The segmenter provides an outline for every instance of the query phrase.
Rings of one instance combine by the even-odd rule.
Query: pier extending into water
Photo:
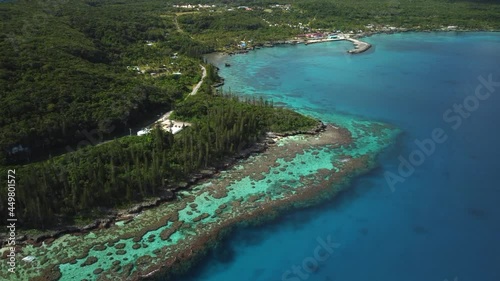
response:
[[[364,52],[370,48],[371,48],[371,44],[361,41],[357,39],[351,38],[348,36],[340,36],[337,38],[332,38],[316,39],[304,41],[304,44],[307,45],[311,44],[327,42],[338,41],[346,40],[352,42],[354,45],[354,49],[353,49],[346,51],[350,54],[358,54]]]
[[[352,54],[356,54],[364,52],[370,48],[371,48],[371,44],[365,42],[352,38],[346,38],[346,39],[354,44],[354,49],[348,51],[348,53]]]
[[[341,41],[346,39],[344,38],[325,38],[323,39],[318,39],[308,40],[304,42],[305,45],[317,43],[329,42],[334,41]]]

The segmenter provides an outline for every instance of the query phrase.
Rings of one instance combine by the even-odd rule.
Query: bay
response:
[[[500,81],[500,33],[406,33],[389,35],[376,35],[364,39],[375,47],[360,55],[345,54],[353,46],[347,42],[333,42],[321,44],[266,48],[245,55],[212,57],[226,81],[224,89],[244,96],[261,96],[272,99],[277,105],[284,105],[333,123],[343,118],[359,118],[385,122],[403,130],[398,143],[379,157],[379,168],[355,181],[347,191],[320,206],[294,211],[262,226],[238,229],[187,275],[177,280],[250,280],[313,280],[317,281],[398,280],[473,280],[500,281],[500,203],[500,190],[497,178],[500,136],[497,123],[500,118],[500,87],[481,88],[484,100],[474,99],[476,88],[485,80]],[[398,170],[402,159],[407,159],[420,150],[424,158],[411,174],[391,186],[385,178],[388,172],[401,176]],[[328,258],[315,264],[311,260],[320,242],[330,239],[338,246]],[[416,143],[432,138],[435,129],[443,130],[446,141],[437,144],[427,156]],[[462,115],[454,111],[465,102],[469,105]],[[227,61],[232,67],[223,67]]]

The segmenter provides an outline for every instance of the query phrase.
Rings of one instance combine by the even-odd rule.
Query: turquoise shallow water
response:
[[[313,280],[317,281],[398,280],[473,280],[500,281],[500,204],[500,189],[497,177],[500,137],[497,122],[500,118],[500,87],[483,88],[481,93],[491,92],[490,96],[474,104],[472,96],[480,83],[478,77],[492,75],[493,81],[500,81],[500,33],[414,33],[410,34],[378,35],[364,39],[375,46],[368,53],[352,56],[344,53],[353,46],[345,41],[302,46],[268,48],[244,55],[221,58],[217,62],[226,81],[225,89],[244,95],[262,95],[275,101],[330,122],[341,122],[345,114],[392,124],[404,131],[397,145],[379,157],[380,168],[358,179],[349,190],[336,198],[317,207],[292,212],[264,226],[238,229],[215,250],[189,275],[177,280],[195,281],[248,280]],[[384,176],[387,171],[397,174],[400,156],[406,159],[418,147],[415,141],[430,138],[437,127],[448,137],[403,181],[390,188]],[[327,241],[329,236],[338,245],[328,257],[311,270],[307,266],[320,240]],[[450,113],[445,120],[443,114],[464,101],[468,101],[469,114]],[[230,62],[232,66],[226,69],[223,62]],[[301,266],[306,259],[306,267]]]
[[[393,143],[399,131],[393,127],[374,122],[338,115],[330,115],[335,124],[349,129],[352,133],[354,141],[348,145],[343,146],[327,145],[324,140],[333,141],[337,135],[334,131],[339,128],[331,128],[320,136],[293,136],[280,139],[265,153],[252,156],[214,178],[198,186],[176,193],[180,200],[141,212],[131,220],[116,222],[117,226],[90,232],[82,235],[66,235],[52,242],[38,246],[31,245],[23,248],[19,258],[27,256],[40,257],[39,262],[23,264],[12,280],[28,280],[55,265],[59,268],[60,280],[99,280],[103,278],[134,279],[130,274],[140,275],[151,270],[145,267],[168,263],[178,252],[179,248],[193,248],[194,238],[203,236],[217,225],[237,217],[257,215],[263,207],[270,207],[271,201],[294,200],[295,195],[305,194],[322,181],[332,182],[341,177],[337,172],[344,174],[347,169],[353,169],[357,157],[366,157],[363,163],[370,165],[375,162],[375,156]],[[325,199],[344,185],[322,190],[318,195]],[[303,206],[313,204],[311,199],[306,201],[306,195],[301,202],[295,202],[294,206]],[[222,252],[222,258],[228,257],[228,252]],[[51,264],[60,260],[63,264]]]
[[[45,260],[48,254],[54,254],[50,260],[61,260],[67,257],[79,257],[76,259],[59,265],[61,280],[100,280],[112,272],[114,278],[131,278],[130,273],[141,275],[146,266],[165,263],[176,254],[176,247],[193,248],[193,238],[207,234],[202,230],[208,230],[223,222],[235,217],[248,216],[275,201],[279,201],[294,198],[293,194],[303,194],[313,187],[313,182],[337,178],[336,172],[344,173],[346,169],[350,169],[350,162],[359,157],[367,157],[366,162],[372,164],[376,155],[393,143],[400,130],[374,122],[337,116],[336,124],[350,129],[355,137],[354,142],[344,146],[333,146],[324,143],[324,138],[335,136],[335,128],[331,128],[321,136],[294,136],[276,140],[276,147],[270,148],[268,152],[253,156],[209,181],[185,191],[178,192],[179,201],[161,205],[141,213],[129,222],[116,222],[118,226],[80,236],[65,236],[48,245],[37,247],[29,246],[23,249],[23,256],[43,256]],[[26,267],[20,275],[26,279],[37,274],[40,269],[50,267],[44,259],[30,267]],[[336,189],[329,189],[320,195],[327,199]],[[304,200],[294,206],[303,206],[309,202]],[[135,231],[135,237],[123,236]],[[86,255],[87,246],[90,250]],[[146,231],[138,236],[140,231]]]

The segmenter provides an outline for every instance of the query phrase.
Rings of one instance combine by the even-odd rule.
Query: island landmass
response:
[[[266,222],[291,208],[305,207],[330,198],[346,187],[352,178],[375,167],[377,155],[393,143],[398,130],[386,124],[353,119],[327,124],[258,98],[245,99],[215,88],[224,84],[215,67],[206,61],[202,55],[213,52],[235,54],[282,44],[308,44],[345,40],[351,41],[355,47],[348,53],[359,54],[372,46],[359,38],[382,32],[500,30],[499,5],[487,2],[463,2],[452,4],[439,0],[394,3],[382,8],[377,1],[364,0],[355,4],[323,0],[288,2],[263,1],[252,6],[240,1],[228,4],[212,1],[186,3],[154,1],[110,1],[48,1],[32,4],[21,1],[2,3],[0,12],[5,20],[1,45],[1,107],[0,166],[19,173],[16,194],[16,218],[19,222],[15,239],[18,267],[11,275],[5,262],[0,263],[1,276],[11,280],[54,280],[74,278],[92,280],[137,280],[173,277],[187,270],[236,225]],[[0,204],[2,224],[6,222],[10,208]],[[0,260],[6,262],[10,247],[3,247]],[[0,194],[6,199],[6,189],[1,189]],[[8,233],[1,244],[7,246]]]

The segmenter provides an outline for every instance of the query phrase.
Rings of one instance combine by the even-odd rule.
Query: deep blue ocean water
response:
[[[260,95],[330,122],[340,113],[371,120],[382,121],[400,128],[402,133],[396,144],[379,157],[379,167],[368,174],[358,178],[346,192],[318,206],[294,211],[262,226],[237,229],[186,276],[177,280],[190,281],[223,281],[227,280],[250,281],[308,280],[315,281],[468,281],[500,281],[500,148],[500,33],[410,33],[406,34],[378,35],[365,39],[375,47],[361,55],[349,55],[344,52],[353,46],[347,42],[341,42],[269,48],[243,55],[215,59],[226,82],[225,89],[244,95]],[[401,157],[408,160],[410,154],[419,149],[414,141],[432,138],[434,129],[441,129],[448,138],[442,143],[437,143],[434,151],[415,167],[415,172],[390,188],[385,176],[388,171],[397,175]],[[338,245],[326,259],[311,267],[315,249],[329,238]],[[476,88],[481,85],[480,76],[487,80],[490,74],[498,86],[480,88],[481,99],[474,97]],[[463,117],[453,107],[466,101]],[[225,61],[231,63],[231,67],[224,68]]]

